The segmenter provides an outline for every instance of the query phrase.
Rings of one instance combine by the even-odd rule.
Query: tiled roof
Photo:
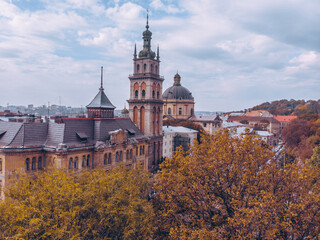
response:
[[[297,116],[289,116],[281,115],[277,115],[273,117],[280,122],[290,122],[295,119],[297,119]]]
[[[190,121],[201,122],[201,121],[206,122],[221,121],[220,117],[217,115],[195,115],[193,116],[189,119]]]
[[[279,123],[279,121],[272,117],[261,117],[245,116],[229,116],[228,120],[226,121],[232,122],[236,121],[241,122],[239,121],[247,120],[249,122],[259,122],[263,120],[266,120],[270,122],[271,123]]]
[[[18,133],[21,128],[23,124],[22,123],[12,122],[8,122],[0,121],[0,131],[5,131],[5,132],[0,139],[0,146],[8,146],[13,140]]]
[[[109,119],[102,119],[96,120],[89,118],[65,118],[62,123],[27,123],[5,122],[0,122],[0,147],[10,147],[14,148],[27,147],[56,147],[61,143],[67,144],[69,146],[80,146],[78,147],[93,145],[98,141],[105,141],[109,139],[109,132],[121,129],[129,132],[128,138],[144,139],[146,138],[134,123],[129,118]]]

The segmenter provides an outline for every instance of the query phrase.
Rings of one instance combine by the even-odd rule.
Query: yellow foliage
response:
[[[180,148],[173,157],[165,161],[162,165],[155,188],[156,195],[155,204],[157,215],[157,239],[285,239],[316,238],[320,230],[315,222],[319,223],[320,217],[318,210],[320,202],[319,193],[319,184],[316,171],[294,165],[281,166],[271,151],[252,135],[233,136],[229,131],[225,130],[214,135],[202,138],[202,144],[195,144],[186,155]]]
[[[151,203],[147,201],[147,195],[150,188],[149,174],[139,169],[131,169],[121,166],[107,173],[101,169],[75,175],[71,175],[61,171],[49,171],[35,176],[25,175],[7,190],[6,200],[0,204],[0,238],[27,239],[150,239],[153,232],[153,211]]]

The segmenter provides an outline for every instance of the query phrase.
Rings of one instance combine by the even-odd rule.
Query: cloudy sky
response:
[[[129,97],[129,84],[128,75],[132,73],[132,59],[135,42],[139,51],[142,47],[142,33],[145,29],[146,9],[149,9],[149,26],[153,33],[152,46],[154,51],[160,45],[161,75],[165,76],[164,89],[172,85],[174,74],[178,71],[182,78],[182,85],[188,88],[195,98],[196,110],[219,111],[241,110],[268,101],[283,99],[320,99],[320,0],[314,0],[223,0],[129,0],[0,0],[0,105],[28,105],[59,104],[59,96],[62,105],[73,106],[85,106],[90,102],[98,91],[100,78],[100,66],[104,66],[104,77],[105,93],[116,107],[121,110]]]

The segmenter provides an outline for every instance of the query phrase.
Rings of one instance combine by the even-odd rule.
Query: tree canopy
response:
[[[268,148],[250,134],[240,136],[234,136],[227,130],[202,139],[202,144],[192,146],[187,155],[180,149],[172,158],[164,161],[155,186],[155,204],[157,215],[157,239],[291,239],[316,238],[320,232],[318,224],[320,220],[320,214],[318,210],[320,206],[320,187],[317,169],[303,168],[295,164],[287,164],[283,166]]]
[[[151,203],[146,199],[150,187],[148,173],[138,169],[129,169],[122,166],[113,169],[107,173],[103,170],[94,170],[89,172],[71,175],[62,171],[52,170],[34,176],[28,175],[23,176],[13,185],[8,188],[5,201],[0,204],[0,238],[29,239],[150,239],[153,231],[153,220],[154,216]]]

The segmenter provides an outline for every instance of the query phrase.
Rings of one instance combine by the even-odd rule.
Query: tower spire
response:
[[[146,29],[148,30],[149,29],[148,20],[148,16],[149,10],[147,8],[147,16]]]
[[[101,88],[100,86],[99,90],[104,90],[103,85],[103,66],[101,66]]]
[[[157,59],[159,62],[160,57],[159,52],[159,45],[158,43],[157,50]]]
[[[137,53],[136,48],[136,44],[135,42],[134,53],[134,59],[137,59]]]

